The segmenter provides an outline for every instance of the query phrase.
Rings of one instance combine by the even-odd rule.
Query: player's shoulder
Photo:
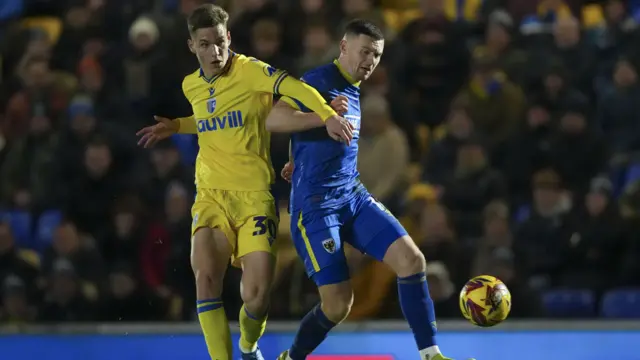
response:
[[[197,85],[199,80],[201,76],[201,70],[199,67],[198,69],[191,73],[186,75],[183,79],[182,84],[182,88],[184,93],[186,93]]]
[[[327,90],[331,89],[334,85],[334,80],[336,72],[336,66],[332,63],[327,63],[329,64],[322,65],[305,72],[301,78],[301,80],[319,90]]]
[[[261,69],[264,73],[266,75],[270,77],[279,71],[273,67],[269,64],[259,59],[241,54],[235,53],[235,60],[236,62],[234,68],[236,72],[242,75],[251,74],[255,74],[254,72],[250,72],[245,73],[240,70],[244,69],[251,70],[256,70]]]

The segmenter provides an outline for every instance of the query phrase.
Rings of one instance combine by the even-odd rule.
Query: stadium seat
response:
[[[35,248],[40,251],[45,249],[51,242],[53,237],[53,234],[56,228],[62,220],[62,213],[58,210],[49,210],[42,213],[38,220],[36,230],[35,243]]]
[[[18,247],[25,248],[30,248],[32,245],[31,241],[32,239],[32,218],[30,212],[16,210],[14,211],[8,211],[1,213],[2,220],[8,222],[10,225]]]
[[[625,188],[630,184],[638,180],[640,180],[640,165],[639,163],[635,163],[630,165],[627,170],[625,178],[625,183],[623,188]]]
[[[517,209],[514,215],[514,219],[516,223],[521,223],[528,219],[531,213],[531,209],[530,205],[523,205]]]
[[[576,318],[581,318],[594,317],[596,314],[596,298],[594,292],[590,290],[568,289],[557,289],[548,291],[543,296],[543,301],[547,315],[551,317]]]
[[[633,318],[637,319],[640,318],[640,288],[634,289],[618,289],[607,292],[603,297],[600,312],[603,317],[609,318],[628,319]]]

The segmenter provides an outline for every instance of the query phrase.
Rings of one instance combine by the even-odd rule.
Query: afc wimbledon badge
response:
[[[331,254],[335,253],[336,249],[336,244],[334,240],[332,239],[328,239],[321,242],[324,248],[327,252]]]

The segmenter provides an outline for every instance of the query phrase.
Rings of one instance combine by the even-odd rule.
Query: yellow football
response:
[[[490,327],[499,324],[507,318],[511,309],[511,295],[505,284],[500,280],[492,276],[486,275],[481,275],[473,278],[466,283],[460,293],[459,301],[461,312],[465,318],[475,325],[483,327]]]

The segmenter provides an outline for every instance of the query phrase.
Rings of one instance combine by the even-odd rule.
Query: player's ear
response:
[[[195,48],[194,46],[194,42],[190,37],[187,42],[188,43],[188,47],[189,47],[191,53],[196,54]]]
[[[347,42],[346,38],[342,38],[344,39],[341,39],[339,46],[341,54],[345,54],[347,51]]]
[[[231,35],[230,31],[227,31],[227,40],[229,47],[231,44]]]

